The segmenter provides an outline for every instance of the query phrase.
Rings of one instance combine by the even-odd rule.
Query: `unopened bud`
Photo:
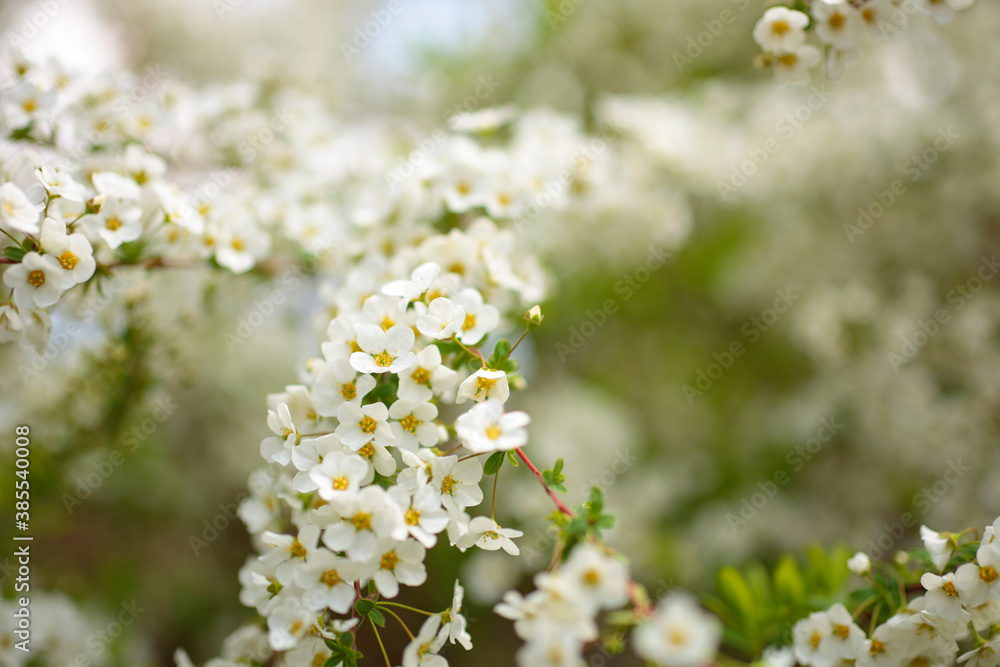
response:
[[[86,214],[95,214],[100,213],[107,198],[107,194],[101,193],[90,199],[86,203]]]
[[[530,325],[540,325],[544,317],[541,312],[540,305],[535,305],[525,313],[524,319]]]
[[[859,576],[865,576],[871,572],[871,561],[867,554],[859,551],[853,557],[849,559],[847,564],[850,571]]]

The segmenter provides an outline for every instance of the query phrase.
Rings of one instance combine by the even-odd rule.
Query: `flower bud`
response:
[[[86,214],[96,214],[101,211],[107,198],[107,194],[101,193],[86,201]]]
[[[855,574],[859,576],[865,576],[871,572],[871,561],[867,554],[859,551],[853,557],[849,559],[847,564],[849,569]]]
[[[524,320],[530,325],[540,325],[544,317],[541,312],[540,305],[535,305],[525,313]]]

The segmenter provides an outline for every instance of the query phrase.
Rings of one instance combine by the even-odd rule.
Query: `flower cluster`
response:
[[[483,502],[481,453],[505,453],[527,443],[528,415],[504,409],[517,366],[504,340],[488,363],[478,348],[522,300],[511,256],[490,250],[514,247],[492,221],[482,218],[442,236],[434,236],[396,256],[350,269],[333,301],[336,314],[326,324],[321,356],[306,361],[305,382],[268,397],[268,424],[274,435],[261,442],[261,455],[271,466],[250,478],[253,495],[241,505],[240,514],[260,543],[263,554],[243,567],[243,599],[267,619],[269,648],[283,653],[286,664],[296,664],[296,655],[332,654],[324,641],[354,628],[348,617],[362,600],[395,598],[403,586],[419,586],[427,580],[423,558],[442,536],[460,550],[476,547],[518,554],[516,530],[499,526],[491,516],[470,516],[468,510]],[[463,589],[456,584],[456,599],[450,610],[429,617],[404,656],[404,665],[431,664],[447,639],[472,648],[459,609]],[[471,402],[472,407],[456,417],[440,414],[446,407]],[[490,301],[509,304],[503,312]]]
[[[103,664],[99,657],[106,651],[108,638],[107,630],[114,630],[115,621],[111,621],[80,607],[65,594],[31,590],[30,608],[17,601],[26,599],[21,595],[11,600],[0,599],[0,663],[6,667],[21,667],[30,664],[69,664],[86,661],[90,664]],[[122,631],[119,623],[117,633]]]
[[[810,75],[809,71],[822,60],[821,49],[806,42],[806,30],[813,30],[825,53],[827,74],[832,79],[839,79],[847,63],[857,58],[859,45],[864,38],[883,40],[901,29],[915,13],[928,15],[940,24],[949,23],[955,12],[969,8],[975,0],[811,0],[803,7],[807,12],[782,6],[770,7],[756,24],[753,31],[754,39],[764,52],[764,63],[772,66],[779,81],[801,83],[808,82]]]
[[[597,613],[622,608],[629,600],[629,595],[635,585],[630,579],[627,564],[599,543],[589,541],[574,548],[564,563],[556,571],[539,573],[535,577],[536,590],[526,596],[510,590],[495,608],[496,613],[514,621],[515,632],[526,642],[517,655],[518,664],[524,667],[539,665],[550,667],[580,664],[586,644],[598,639]],[[721,628],[718,620],[702,611],[689,595],[676,594],[663,598],[655,610],[637,609],[637,626],[634,631],[635,651],[643,658],[660,665],[707,665],[715,657],[721,637]]]
[[[836,604],[826,611],[814,613],[797,623],[793,630],[795,659],[802,665],[825,667],[855,660],[858,665],[953,664],[954,658],[973,667],[993,667],[1000,663],[1000,637],[997,633],[1000,622],[1000,542],[996,538],[1000,523],[1000,518],[985,528],[982,540],[962,543],[964,534],[939,533],[922,526],[921,533],[930,570],[920,573],[919,584],[907,585],[904,578],[913,573],[900,573],[899,594],[890,594],[897,609],[883,620],[877,610],[886,601],[876,596],[862,603],[852,615],[843,604]],[[872,565],[866,554],[858,554],[851,562],[851,569],[877,586],[883,581],[873,574]],[[872,616],[868,634],[855,622],[866,612]],[[896,560],[905,563],[911,559],[902,551]],[[908,599],[906,592],[920,592],[921,587],[924,593]]]
[[[54,63],[41,64],[15,56],[12,83],[0,92],[0,121],[5,141],[0,166],[0,231],[3,235],[3,283],[12,290],[9,298],[0,303],[0,343],[24,339],[43,351],[51,324],[49,311],[69,289],[127,265],[162,266],[174,263],[215,263],[235,273],[245,272],[269,253],[271,238],[218,185],[189,192],[176,184],[196,173],[191,162],[176,165],[167,147],[184,139],[179,99],[190,97],[157,71],[140,78],[127,75],[87,80]]]

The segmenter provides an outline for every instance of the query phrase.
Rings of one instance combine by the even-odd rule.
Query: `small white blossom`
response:
[[[42,255],[36,252],[26,253],[20,263],[10,267],[3,273],[3,282],[14,290],[13,299],[19,308],[45,308],[56,303],[69,285],[66,272],[55,257],[51,255]]]
[[[526,428],[530,421],[529,415],[521,411],[504,413],[502,403],[497,400],[489,400],[473,406],[469,411],[458,417],[455,423],[456,432],[459,438],[468,449],[476,453],[483,453],[495,451],[507,451],[524,446],[527,442],[528,437]]]
[[[705,613],[688,594],[674,594],[659,602],[651,619],[637,628],[633,635],[636,654],[653,662],[674,667],[701,667],[710,663],[714,658],[721,639],[721,625],[715,617]]]
[[[784,7],[779,6],[769,8],[755,26],[753,32],[753,38],[763,50],[774,53],[785,53],[797,51],[805,42],[805,28],[809,22],[809,17],[804,13]]]
[[[507,376],[504,371],[484,368],[478,370],[460,384],[455,403],[460,404],[470,399],[480,402],[493,399],[502,404],[506,402],[509,396],[509,385]]]
[[[414,333],[408,326],[394,325],[386,331],[376,325],[363,325],[358,328],[357,342],[362,351],[351,353],[350,360],[351,366],[361,373],[399,373],[411,367],[415,360],[415,355],[411,350],[415,341]]]

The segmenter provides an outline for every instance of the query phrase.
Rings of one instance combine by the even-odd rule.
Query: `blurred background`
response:
[[[190,87],[249,80],[287,87],[317,97],[347,123],[383,116],[425,137],[458,109],[504,105],[566,113],[582,130],[613,122],[615,150],[573,181],[579,195],[555,224],[530,230],[553,282],[544,325],[518,351],[530,388],[513,399],[532,414],[532,458],[545,464],[564,456],[571,502],[582,501],[590,484],[602,485],[619,520],[608,541],[630,555],[636,575],[656,595],[676,585],[711,590],[718,566],[774,558],[814,542],[885,554],[912,544],[921,522],[941,531],[984,525],[1000,512],[1000,296],[998,292],[1000,92],[1000,53],[994,47],[1000,7],[982,1],[944,27],[918,17],[885,41],[872,40],[835,83],[816,70],[810,87],[778,87],[754,62],[758,51],[749,34],[767,3],[741,0],[451,0],[328,3],[317,0],[84,0],[3,2],[2,34],[21,34],[40,12],[46,17],[23,47],[27,54],[59,57],[77,71],[161,69]],[[44,363],[13,346],[0,347],[0,426],[31,425],[35,585],[67,596],[87,611],[79,632],[92,638],[132,602],[143,610],[112,642],[98,642],[98,664],[167,665],[176,646],[184,646],[198,664],[217,654],[221,639],[253,614],[239,603],[236,572],[253,549],[235,511],[266,434],[264,396],[296,381],[296,368],[315,350],[306,322],[320,304],[308,283],[245,344],[229,351],[224,338],[266,290],[266,283],[213,273],[176,272],[115,290],[89,334],[65,347],[55,341]],[[525,584],[550,558],[542,521],[549,502],[524,470],[506,478],[504,518],[523,529],[522,558],[437,550],[428,559],[431,582],[458,570],[468,592],[476,654],[445,653],[453,663],[510,664],[517,644],[508,623],[488,611],[504,590]],[[409,600],[438,609],[449,604],[451,583],[411,591]],[[12,470],[12,438],[3,438],[3,466]],[[1,587],[8,598],[14,585],[5,562]],[[59,596],[43,602],[57,625]],[[0,542],[10,543],[11,527],[3,523]],[[5,492],[2,515],[13,513]]]

